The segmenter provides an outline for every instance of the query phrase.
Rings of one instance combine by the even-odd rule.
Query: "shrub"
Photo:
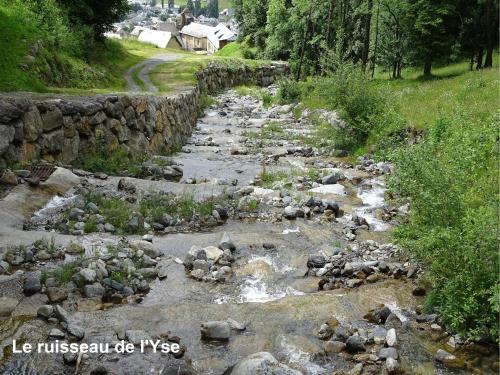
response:
[[[441,118],[431,125],[425,138],[419,144],[400,149],[395,156],[395,172],[390,181],[391,189],[400,196],[408,197],[411,204],[409,220],[396,231],[396,236],[401,245],[427,264],[429,278],[434,287],[427,301],[428,307],[438,313],[450,330],[474,339],[487,337],[498,340],[499,259],[497,230],[499,225],[498,212],[498,189],[496,117],[472,121],[466,114],[460,113],[452,117]]]
[[[299,83],[296,82],[287,78],[284,78],[278,82],[279,87],[277,95],[280,102],[285,103],[290,103],[299,101],[301,97],[301,92]]]

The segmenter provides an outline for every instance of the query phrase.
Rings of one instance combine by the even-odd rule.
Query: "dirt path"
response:
[[[125,77],[127,81],[128,87],[128,91],[132,93],[136,93],[144,91],[150,93],[156,93],[160,90],[154,85],[149,76],[155,67],[166,62],[179,60],[185,56],[181,54],[170,53],[166,53],[157,55],[147,60],[137,64],[128,69]],[[133,73],[136,69],[140,69],[138,74],[138,78],[146,85],[146,89],[143,91],[139,84],[134,80]]]

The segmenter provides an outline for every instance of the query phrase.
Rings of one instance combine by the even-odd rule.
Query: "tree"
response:
[[[405,3],[398,0],[380,0],[380,29],[378,32],[380,45],[379,52],[379,61],[382,66],[392,71],[392,78],[401,78],[401,73],[404,63],[406,62],[409,48],[408,43],[408,22],[406,16],[406,8]]]
[[[458,30],[458,20],[456,8],[456,1],[452,0],[406,0],[408,9],[408,22],[410,41],[410,47],[414,53],[413,57],[414,63],[422,63],[424,76],[430,76],[433,62],[446,59],[450,56],[452,47],[455,41]]]
[[[218,18],[219,17],[219,13],[218,0],[210,0],[208,5],[207,12],[208,17],[214,18]]]
[[[117,22],[123,19],[129,11],[128,0],[56,0],[67,10],[71,23],[77,26],[80,25],[90,26],[93,30],[95,40],[103,40],[103,33],[113,30],[113,23]]]
[[[187,0],[186,7],[186,9],[190,12],[194,14],[195,10],[194,3],[193,5],[193,0]]]

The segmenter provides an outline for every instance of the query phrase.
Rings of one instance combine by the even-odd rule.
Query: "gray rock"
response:
[[[81,245],[77,243],[73,242],[70,242],[66,247],[66,253],[71,254],[80,254],[84,252],[85,252],[85,248]]]
[[[387,331],[386,340],[386,342],[389,347],[394,347],[397,343],[397,339],[396,330],[393,328],[392,328]]]
[[[167,267],[160,267],[158,271],[158,277],[159,279],[163,279],[167,278],[168,274],[167,271]]]
[[[228,340],[230,336],[230,326],[228,322],[222,321],[210,321],[201,324],[201,334],[202,338],[214,340]]]
[[[77,362],[78,357],[78,353],[74,353],[68,352],[63,354],[63,359],[66,364],[72,364]]]
[[[327,261],[327,259],[322,255],[310,255],[307,262],[307,266],[310,268],[322,268],[326,265]]]
[[[218,248],[214,246],[208,246],[203,249],[206,255],[207,260],[209,260],[215,262],[223,256],[223,251]]]
[[[86,209],[92,212],[93,213],[97,213],[99,212],[99,208],[98,207],[95,203],[91,202],[90,202],[86,205]]]
[[[83,268],[79,273],[84,284],[91,284],[95,282],[97,277],[96,271],[92,269],[88,268]]]
[[[42,286],[41,285],[41,272],[39,271],[35,271],[33,272],[29,272],[25,274],[25,277],[23,289],[25,295],[30,296],[41,291]]]
[[[203,280],[201,279],[205,276],[205,272],[203,270],[199,269],[198,269],[190,272],[190,275],[193,279],[198,280]]]
[[[385,343],[387,334],[387,330],[384,328],[380,326],[378,326],[373,330],[372,335],[371,335],[375,344],[381,344],[383,345]]]
[[[324,348],[327,353],[331,354],[335,354],[340,353],[344,350],[345,350],[346,344],[340,341],[337,341],[333,340],[331,341],[326,341],[324,345]]]
[[[438,349],[438,350],[435,356],[436,361],[440,362],[444,364],[452,366],[456,364],[457,362],[457,357],[450,353],[442,349]]]
[[[219,248],[222,250],[229,250],[232,252],[236,250],[236,246],[234,244],[232,240],[227,232],[224,232],[224,233],[221,240],[219,244]]]
[[[69,313],[59,305],[55,305],[54,308],[54,313],[57,319],[58,319],[63,322],[68,323],[69,321]]]
[[[398,361],[392,358],[387,358],[385,364],[386,369],[389,375],[395,375],[400,373],[401,371],[400,365],[399,365]]]
[[[210,263],[204,260],[196,259],[193,263],[193,269],[195,270],[199,269],[205,271],[203,272],[207,272],[209,271],[211,266]]]
[[[5,170],[0,176],[0,183],[8,185],[16,186],[18,184],[18,180],[16,174],[9,170]]]
[[[248,356],[241,360],[231,371],[230,375],[302,375],[302,372],[298,371],[278,362],[269,352],[259,352]]]
[[[396,349],[392,347],[387,347],[389,348],[383,348],[379,351],[378,356],[379,358],[384,359],[391,358],[397,360],[398,358],[398,354]]]
[[[132,248],[136,250],[140,250],[149,257],[154,259],[160,256],[160,251],[151,243],[147,241],[141,240],[137,241],[134,241],[131,245]]]
[[[76,324],[71,322],[68,324],[66,329],[68,333],[75,337],[76,339],[80,340],[84,338],[85,334],[85,330]]]
[[[48,132],[62,127],[63,125],[63,115],[61,111],[57,108],[53,109],[55,110],[49,111],[41,115],[41,116],[43,123],[43,130],[44,132]]]
[[[136,188],[135,185],[123,178],[121,178],[118,183],[118,187],[117,187],[119,191],[125,191],[130,194],[132,194],[136,192]]]
[[[345,179],[345,177],[343,173],[339,170],[340,171],[336,171],[324,177],[323,177],[321,181],[323,185],[330,185],[335,184],[339,181]]]
[[[54,307],[51,305],[44,305],[40,307],[39,307],[37,311],[37,315],[46,319],[50,318],[54,312]]]
[[[15,129],[13,126],[5,125],[1,125],[0,123],[0,155],[4,153],[9,147],[12,142],[14,141],[15,135]]]
[[[150,340],[151,340],[151,336],[147,333],[141,330],[126,330],[125,335],[127,340],[135,345],[137,345],[141,343],[141,341]]]
[[[47,288],[46,289],[46,293],[50,302],[53,303],[61,302],[67,299],[68,297],[68,293],[66,289],[59,287],[49,287]]]
[[[93,298],[102,297],[105,293],[105,288],[99,283],[93,283],[95,284],[86,285],[84,286],[83,291],[84,296],[88,298]]]
[[[352,354],[354,354],[360,352],[364,352],[366,349],[364,343],[365,345],[365,339],[359,336],[352,336],[347,339],[346,344],[346,351]]]
[[[49,333],[49,338],[57,339],[61,339],[65,337],[65,333],[60,330],[56,328],[52,328]]]
[[[16,307],[18,303],[19,302],[15,299],[8,297],[0,297],[0,317],[10,317],[12,313]]]
[[[134,213],[133,213],[131,218],[127,225],[129,231],[133,233],[136,233],[144,229],[144,219],[143,217],[140,213],[136,212]]]
[[[287,206],[284,211],[284,216],[286,219],[293,220],[297,218],[299,209],[296,207],[291,206]]]
[[[232,330],[239,331],[244,331],[246,330],[246,326],[244,324],[240,323],[233,319],[230,318],[226,320]]]
[[[116,229],[113,225],[109,223],[105,223],[104,226],[104,228],[105,232],[112,233],[113,233],[117,230]]]
[[[80,219],[85,213],[83,210],[76,207],[74,207],[70,209],[69,215],[69,219],[75,221]]]

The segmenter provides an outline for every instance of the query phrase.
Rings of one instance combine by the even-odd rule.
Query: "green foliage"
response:
[[[199,114],[201,114],[205,111],[204,110],[213,105],[216,103],[216,100],[211,96],[203,92],[200,95],[198,106],[198,110]]]
[[[128,222],[130,221],[132,214],[132,208],[129,203],[116,197],[110,197],[100,194],[87,194],[85,197],[86,204],[90,202],[96,204],[99,208],[101,216],[102,214],[107,222],[111,223],[120,233],[126,233],[128,229]],[[93,220],[90,220],[91,224],[89,226],[85,225],[85,231],[95,231],[98,227],[93,225]]]
[[[204,216],[208,216],[212,214],[215,204],[218,202],[213,198],[202,201],[195,200],[193,196],[189,194],[184,194],[180,196],[175,196],[171,194],[157,193],[150,193],[142,199],[139,205],[139,212],[146,218],[148,218],[154,222],[161,222],[163,217],[167,214],[175,218],[183,219],[189,221],[195,215]]]
[[[285,171],[272,171],[274,172],[269,171],[264,168],[260,175],[259,176],[260,181],[260,185],[265,188],[270,188],[277,182],[279,182],[287,179],[288,175]]]
[[[391,181],[391,189],[400,196],[410,198],[411,212],[408,223],[397,229],[397,237],[401,245],[422,260],[428,267],[433,289],[428,303],[441,317],[451,331],[458,332],[467,337],[476,338],[487,336],[498,340],[498,274],[499,260],[497,231],[499,224],[498,214],[497,127],[497,115],[481,120],[473,120],[463,109],[453,116],[439,118],[429,129],[425,139],[416,145],[400,149],[394,157],[396,169]]]
[[[48,273],[47,277],[53,277],[58,283],[63,285],[66,284],[71,281],[72,277],[76,272],[76,268],[77,266],[76,262],[72,262],[63,265]]]
[[[300,89],[300,85],[296,82],[286,78],[279,81],[279,87],[277,96],[280,102],[285,103],[291,103],[299,101],[302,95],[302,93]]]
[[[145,160],[145,156],[139,157],[131,157],[124,149],[120,148],[112,149],[99,142],[96,152],[82,155],[74,164],[77,167],[94,173],[99,172],[111,175],[124,175],[139,176],[142,169],[142,164]]]
[[[85,223],[84,228],[84,232],[87,233],[92,233],[97,231],[97,227],[98,223],[95,217],[90,217]]]
[[[113,23],[118,22],[129,12],[129,5],[127,0],[108,0],[104,1],[86,0],[56,0],[68,13],[72,26],[77,28],[86,27],[91,28],[93,32],[93,37],[97,40],[103,40],[103,33],[113,30]]]
[[[374,86],[367,81],[366,76],[352,65],[347,63],[338,67],[336,71],[326,77],[313,78],[305,82],[282,81],[278,95],[283,102],[302,100],[308,108],[320,108],[336,111],[345,124],[334,127],[330,125],[320,126],[316,129],[322,132],[327,131],[320,137],[327,136],[334,139],[336,147],[351,150],[364,145],[369,136],[381,129],[392,128],[397,119],[391,106],[390,94],[386,88]]]

